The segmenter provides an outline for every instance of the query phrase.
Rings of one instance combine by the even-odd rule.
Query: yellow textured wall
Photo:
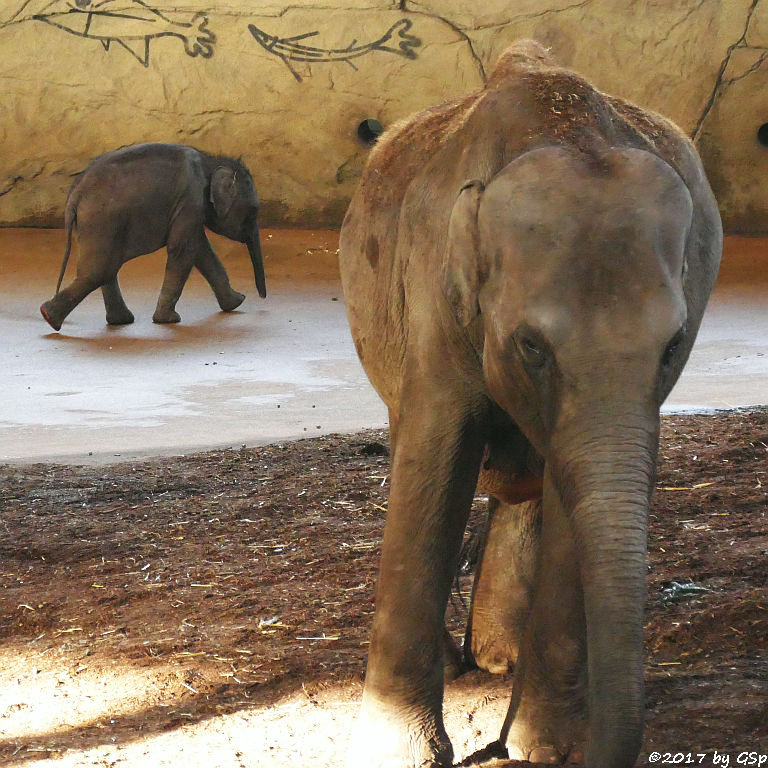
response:
[[[0,5],[0,224],[59,224],[70,180],[93,156],[125,144],[147,141],[185,142],[211,152],[241,156],[252,170],[262,200],[264,222],[338,226],[368,150],[355,133],[361,120],[373,117],[386,126],[401,116],[478,88],[500,51],[518,37],[534,37],[551,46],[558,60],[590,78],[599,88],[668,115],[697,139],[729,231],[768,232],[768,149],[757,142],[757,130],[768,118],[768,0],[433,0],[384,2],[353,0],[294,1],[289,4],[214,0],[205,4],[146,0],[4,0]]]

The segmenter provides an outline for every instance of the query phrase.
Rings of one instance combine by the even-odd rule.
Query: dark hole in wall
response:
[[[364,120],[358,125],[357,132],[358,137],[365,143],[370,145],[374,144],[383,131],[383,127],[379,121],[375,119],[370,118]]]
[[[768,147],[768,123],[763,123],[759,128],[757,132],[757,138],[759,143],[764,147]]]

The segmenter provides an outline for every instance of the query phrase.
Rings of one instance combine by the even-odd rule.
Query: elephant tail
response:
[[[72,240],[72,232],[76,222],[77,214],[76,203],[70,199],[67,202],[65,213],[65,226],[67,238],[66,247],[57,285],[56,292],[58,294],[64,277],[71,250]]]

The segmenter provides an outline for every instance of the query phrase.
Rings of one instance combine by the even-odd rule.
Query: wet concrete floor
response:
[[[337,232],[265,229],[263,236],[269,296],[263,301],[257,295],[246,247],[212,235],[213,245],[228,270],[233,287],[247,294],[246,302],[234,313],[221,313],[206,282],[194,271],[177,307],[183,321],[176,325],[153,325],[151,318],[164,271],[165,253],[142,257],[126,265],[119,275],[123,293],[137,320],[131,326],[107,327],[100,292],[92,293],[68,318],[58,334],[39,315],[38,305],[53,294],[64,248],[63,230],[0,229],[0,462],[52,461],[86,463],[127,460],[149,455],[170,455],[219,446],[251,445],[386,425],[386,410],[367,381],[349,336],[336,260]],[[727,408],[767,403],[768,394],[768,239],[727,238],[723,270],[686,371],[664,407],[668,410]],[[74,272],[75,248],[66,281]]]

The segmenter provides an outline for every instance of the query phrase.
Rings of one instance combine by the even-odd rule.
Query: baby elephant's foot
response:
[[[47,301],[41,305],[40,310],[43,317],[54,330],[59,331],[62,325],[63,320],[58,318],[52,310],[50,301]]]
[[[241,305],[245,299],[245,295],[236,291],[232,290],[227,296],[218,300],[221,309],[226,312],[232,311]]]
[[[107,313],[106,318],[107,324],[112,325],[119,325],[130,324],[134,322],[134,316],[132,312],[126,308],[124,311],[111,311]]]
[[[161,310],[157,309],[153,316],[153,322],[162,324],[169,323],[178,323],[181,319],[180,315],[174,310]]]

